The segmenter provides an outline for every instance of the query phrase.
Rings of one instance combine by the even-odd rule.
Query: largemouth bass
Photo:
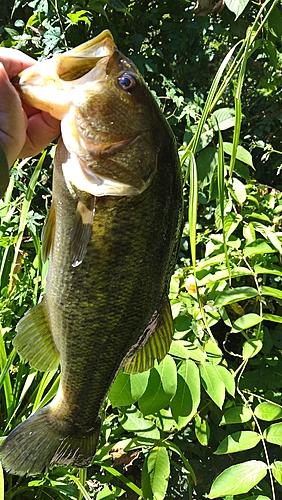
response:
[[[159,362],[168,352],[172,337],[173,325],[167,294],[177,255],[182,217],[182,200],[181,177],[177,152],[172,133],[142,77],[133,63],[116,49],[111,33],[105,30],[98,37],[66,53],[55,55],[52,59],[38,63],[20,73],[16,86],[25,101],[61,120],[62,137],[57,147],[54,164],[52,205],[43,231],[42,252],[45,258],[50,257],[46,294],[42,302],[29,311],[19,322],[14,344],[20,355],[38,370],[54,370],[60,362],[61,374],[58,393],[49,404],[20,424],[9,434],[0,450],[4,468],[13,474],[30,475],[45,471],[54,464],[86,467],[91,464],[99,438],[101,423],[101,409],[109,389],[121,367],[130,373],[141,372],[152,367],[156,358]]]

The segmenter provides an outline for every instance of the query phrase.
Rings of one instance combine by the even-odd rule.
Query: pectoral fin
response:
[[[168,352],[171,344],[174,329],[173,325],[173,321],[170,304],[167,298],[161,312],[158,317],[156,326],[144,345],[128,359],[126,361],[123,367],[125,373],[139,373],[147,370],[153,367],[155,359],[159,362],[163,359]]]
[[[42,258],[43,262],[45,262],[50,254],[54,239],[55,229],[56,218],[55,209],[53,204],[52,202],[49,212],[48,212],[45,224],[43,228],[42,235]]]
[[[54,342],[49,326],[45,309],[45,301],[44,300],[27,312],[23,318],[19,322],[17,326],[17,334],[12,342],[14,346],[24,360],[28,361],[31,366],[40,371],[50,371],[56,369],[59,363],[59,354]]]
[[[75,221],[71,236],[71,252],[72,266],[77,267],[83,260],[85,256],[87,249],[88,244],[90,240],[92,232],[95,208],[95,204],[96,198],[93,196],[88,196],[86,200],[80,200],[77,205]]]

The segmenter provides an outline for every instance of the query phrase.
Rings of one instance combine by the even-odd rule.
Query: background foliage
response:
[[[105,404],[102,437],[93,465],[87,472],[57,467],[42,477],[20,478],[0,474],[0,498],[77,499],[161,499],[185,498],[199,500],[208,497],[229,500],[278,500],[282,495],[282,403],[281,398],[282,362],[282,293],[281,168],[282,114],[281,99],[282,27],[281,1],[228,0],[224,2],[180,0],[125,0],[83,0],[79,1],[7,0],[1,6],[0,29],[1,45],[20,49],[39,59],[78,45],[106,28],[111,30],[119,48],[136,63],[156,97],[176,136],[182,162],[186,217],[178,265],[172,280],[170,296],[175,323],[174,339],[169,355],[149,372],[138,375],[126,375],[120,372]],[[12,169],[9,189],[0,205],[1,300],[0,375],[0,419],[3,436],[33,411],[47,403],[57,392],[59,373],[42,374],[31,369],[16,356],[11,343],[18,319],[43,296],[46,274],[40,252],[40,232],[51,197],[51,166],[54,147],[37,158],[17,162]]]

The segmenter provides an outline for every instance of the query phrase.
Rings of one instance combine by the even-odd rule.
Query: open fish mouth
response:
[[[115,48],[115,44],[112,36],[109,30],[105,30],[100,35],[76,48],[61,54],[57,54],[50,59],[36,64],[26,69],[13,79],[12,82],[22,97],[25,102],[41,110],[49,112],[51,115],[60,120],[68,113],[72,104],[73,92],[76,87],[83,87],[84,91],[96,81],[97,82],[104,80],[106,76],[106,69],[109,58],[113,55]],[[80,91],[78,88],[78,95]]]

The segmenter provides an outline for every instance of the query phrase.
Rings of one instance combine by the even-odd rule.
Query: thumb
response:
[[[25,142],[27,119],[22,107],[20,98],[17,92],[9,80],[8,76],[2,63],[0,63],[0,93],[1,97],[0,102],[0,140],[5,152],[9,166],[11,166],[19,154]]]

